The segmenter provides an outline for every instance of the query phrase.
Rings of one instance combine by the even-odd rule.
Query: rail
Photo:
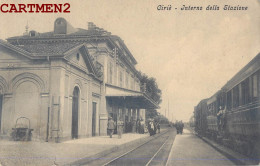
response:
[[[121,158],[134,151],[135,150],[139,149],[140,148],[150,142],[154,140],[155,139],[152,139],[148,141],[128,151],[117,157],[102,165],[103,166],[107,166],[111,163]],[[148,166],[160,151],[168,140],[169,139],[169,135],[165,140],[163,144],[161,145],[153,156],[147,163],[145,166]],[[161,136],[166,134],[167,133],[169,132],[164,132],[164,133],[159,136]]]

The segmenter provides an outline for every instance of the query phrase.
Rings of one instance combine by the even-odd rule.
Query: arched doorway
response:
[[[71,130],[72,139],[77,138],[78,138],[78,117],[79,101],[79,88],[77,87],[75,87],[73,93],[72,109],[72,132]]]
[[[16,123],[16,120],[21,117],[25,117],[29,119],[30,121],[30,128],[33,129],[33,137],[37,137],[36,138],[40,136],[40,125],[39,127],[40,118],[39,114],[40,110],[40,94],[39,90],[37,86],[34,82],[29,81],[25,81],[18,85],[14,92],[14,97],[15,101],[14,102],[15,110],[13,116],[13,122],[10,123],[14,126]],[[28,127],[28,121],[24,119],[21,119],[21,120],[17,122],[18,123],[17,125]]]

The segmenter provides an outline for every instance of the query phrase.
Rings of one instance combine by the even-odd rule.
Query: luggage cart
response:
[[[13,132],[12,133],[12,137],[14,141],[31,141],[32,133],[33,129],[30,128],[30,120],[28,118],[24,117],[21,117],[16,120],[15,128],[12,128]],[[22,123],[18,123],[21,122],[24,120],[26,120],[28,122],[27,125]]]

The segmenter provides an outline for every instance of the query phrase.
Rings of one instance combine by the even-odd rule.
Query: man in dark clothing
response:
[[[139,133],[140,133],[140,127],[141,123],[140,125],[140,119],[137,119],[136,124],[136,132]]]
[[[184,125],[182,121],[180,123],[180,132],[182,135],[183,131]]]
[[[180,122],[176,121],[175,125],[177,132],[177,134],[179,134],[179,130],[180,126],[179,128],[179,123]]]
[[[148,130],[150,134],[150,136],[152,136],[156,134],[156,131],[154,121],[152,119],[148,119]]]
[[[110,138],[112,138],[113,133],[116,126],[115,123],[111,117],[109,117],[107,127]]]
[[[160,132],[160,122],[157,122],[157,126],[156,124],[157,128],[159,134]]]
[[[143,134],[144,134],[145,130],[145,123],[143,119],[140,119],[140,133]]]

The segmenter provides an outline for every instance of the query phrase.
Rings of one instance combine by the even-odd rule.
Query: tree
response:
[[[161,91],[158,87],[157,82],[156,84],[156,79],[152,77],[149,77],[145,74],[140,72],[141,77],[140,81],[142,86],[142,90],[146,92],[145,93],[159,105],[160,104],[162,100],[161,99],[162,92]]]
[[[143,91],[155,102],[159,105],[162,101],[161,97],[162,93],[162,92],[158,87],[157,82],[156,84],[156,79],[152,77],[148,77],[146,74],[139,72],[141,76],[140,83],[141,83],[142,91]],[[146,111],[146,118],[155,118],[160,114],[154,109],[150,109]]]
[[[145,115],[146,119],[153,118],[153,119],[158,116],[158,114],[157,110],[153,109],[147,109],[147,111],[145,111]]]

